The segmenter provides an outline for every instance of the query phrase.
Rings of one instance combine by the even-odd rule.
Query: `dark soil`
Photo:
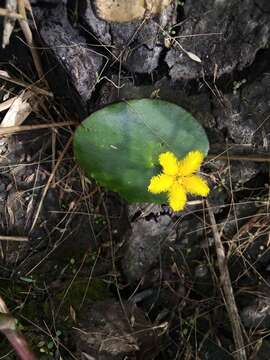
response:
[[[0,294],[39,359],[183,359],[222,360],[235,358],[233,334],[222,291],[212,230],[205,203],[190,205],[181,213],[172,213],[167,205],[139,204],[128,205],[116,194],[107,191],[90,179],[86,179],[73,158],[72,145],[66,147],[75,129],[75,125],[27,131],[0,138],[0,235],[14,238],[0,242]],[[97,17],[93,0],[31,0],[33,18],[29,15],[29,20],[52,98],[40,94],[39,105],[23,124],[34,125],[74,121],[78,124],[93,111],[118,100],[156,97],[176,103],[191,112],[204,126],[210,140],[210,153],[217,157],[206,162],[203,169],[207,176],[212,189],[208,201],[214,213],[225,249],[247,355],[249,360],[265,360],[270,358],[270,213],[269,167],[270,121],[270,8],[268,0],[197,0],[173,1],[159,16],[149,17],[128,23],[109,23]],[[11,77],[41,86],[30,52],[18,23],[11,37],[10,45],[1,50],[1,70],[7,71]],[[22,92],[23,86],[1,79],[1,102]],[[0,358],[13,360],[17,357],[2,334],[0,340]],[[196,63],[187,51],[201,58]],[[58,158],[62,159],[55,170]],[[0,113],[4,117],[7,110]]]

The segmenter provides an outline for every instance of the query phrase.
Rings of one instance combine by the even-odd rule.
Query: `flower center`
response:
[[[182,184],[183,180],[183,176],[180,175],[176,175],[175,180],[178,184]]]

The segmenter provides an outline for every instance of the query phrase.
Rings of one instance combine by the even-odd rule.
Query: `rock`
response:
[[[50,82],[50,75],[52,84],[57,83],[57,93],[65,97],[67,103],[71,102],[82,112],[76,101],[84,107],[85,112],[87,112],[87,103],[90,99],[95,87],[97,80],[97,76],[103,63],[103,57],[95,50],[89,48],[86,39],[80,35],[79,30],[73,27],[68,20],[66,5],[62,3],[58,3],[57,5],[48,7],[34,7],[34,12],[38,27],[39,34],[45,46],[50,49],[50,53],[56,62],[53,67],[52,64],[48,73],[48,78]],[[70,88],[71,83],[72,89]]]
[[[26,160],[26,154],[25,147],[21,141],[19,141],[18,137],[14,136],[11,137],[3,138],[2,137],[0,144],[0,160],[1,168],[0,172],[4,174],[8,173],[7,172],[7,167],[8,165],[15,166],[20,162],[22,162]]]
[[[267,150],[270,142],[270,124],[269,117],[270,95],[269,86],[270,88],[270,76],[268,71],[257,78],[257,80],[247,84],[242,88],[241,93],[240,103],[238,106],[241,116],[241,124],[249,123],[253,124],[251,128],[256,128],[251,138],[251,144],[258,148],[263,148],[261,149]]]
[[[212,113],[216,122],[216,127],[219,132],[226,134],[226,138],[224,143],[229,143],[229,148],[232,154],[249,154],[259,156],[264,156],[269,153],[270,135],[270,121],[268,121],[270,100],[270,94],[269,90],[270,82],[270,77],[268,73],[260,75],[259,80],[246,83],[235,94],[230,94],[222,95],[222,99],[213,98],[213,106]],[[267,173],[268,169],[266,163],[261,163],[249,161],[232,161],[228,169],[229,173],[226,178],[234,183],[242,184],[247,182],[261,172]],[[217,150],[214,149],[215,143],[211,150],[218,154],[224,151],[224,145]]]
[[[223,345],[216,344],[214,341],[206,339],[206,340],[203,347],[203,352],[202,350],[203,355],[202,359],[205,360],[232,360],[234,359],[230,352],[225,349],[230,349],[233,345],[227,339],[226,347],[222,344]]]
[[[79,322],[75,329],[75,333],[77,348],[77,353],[80,358],[86,359],[93,358],[99,360],[109,360],[116,359],[118,360],[126,358],[131,359],[154,359],[159,351],[156,333],[152,328],[152,324],[145,318],[144,314],[136,305],[132,305],[125,302],[119,303],[114,300],[107,300],[103,301],[98,301],[84,308],[79,316]]]
[[[239,190],[243,188],[243,184],[248,183],[250,180],[255,178],[260,172],[265,172],[266,164],[250,161],[236,161],[218,160],[218,157],[217,160],[211,160],[211,163],[207,164],[207,168],[213,170],[212,173],[215,171],[222,171],[222,183],[219,182],[217,188],[213,188],[213,193],[214,194],[210,193],[210,199],[213,200],[213,206],[219,206],[224,204],[226,199],[228,199],[231,195],[228,190],[232,184],[235,190]],[[228,159],[230,159],[230,154],[234,154],[237,156],[237,151],[234,153],[234,151],[228,151]],[[222,145],[223,152],[227,145]],[[246,155],[247,149],[241,153]],[[233,150],[234,148],[233,143],[230,148]],[[221,153],[221,147],[217,154]],[[252,155],[254,151],[250,151]],[[218,197],[220,193],[220,198]],[[225,188],[222,187],[225,185]]]
[[[181,37],[180,46],[177,40],[173,45],[172,49],[168,52],[165,59],[170,69],[170,75],[173,80],[186,79],[195,79],[204,76],[215,76],[217,78],[224,74],[228,74],[235,70],[241,70],[253,62],[257,52],[261,49],[266,48],[269,41],[270,31],[270,13],[266,11],[270,6],[264,1],[263,3],[252,0],[245,0],[241,2],[237,0],[223,1],[212,0],[208,1],[202,0],[196,1],[196,7],[194,0],[186,0],[184,7],[186,18],[179,27],[176,36]],[[192,60],[181,48],[196,55],[201,59],[201,63]]]
[[[156,15],[162,11],[166,6],[168,6],[171,0],[153,0],[149,1],[139,0],[95,0],[95,5],[96,11],[99,17],[107,21],[112,22],[117,22],[119,23],[132,21],[138,19],[138,18],[143,19],[146,14]]]
[[[194,286],[194,291],[199,294],[202,295],[207,296],[210,298],[215,291],[216,285],[213,279],[211,272],[211,270],[207,264],[203,262],[202,262],[196,266],[194,270],[194,279],[195,277]]]
[[[202,277],[202,279],[206,277],[208,275],[209,271],[207,265],[202,263],[203,264],[199,264],[195,267],[194,272],[195,277],[201,279]]]
[[[127,243],[125,252],[123,256],[122,264],[125,276],[132,282],[141,279],[156,261],[161,251],[161,247],[165,241],[170,241],[170,239],[174,239],[176,235],[175,232],[172,219],[167,215],[160,215],[156,220],[153,218],[148,220],[143,217],[138,218],[135,222],[131,224],[132,231],[126,235],[126,243]]]
[[[223,188],[222,184],[218,184],[216,187],[213,183],[211,187],[211,191],[208,197],[208,201],[210,205],[211,204],[212,209],[215,214],[221,213],[223,212],[225,203],[227,203],[228,199],[228,195],[224,188]]]
[[[247,306],[240,312],[240,316],[242,320],[244,325],[249,328],[263,329],[264,328],[270,328],[270,298],[265,296],[263,297],[259,297],[251,304]]]
[[[224,222],[223,227],[223,237],[228,240],[232,247],[231,255],[229,261],[230,272],[232,279],[245,282],[247,281],[251,282],[253,272],[259,273],[265,269],[267,270],[267,266],[270,261],[270,254],[268,250],[268,237],[267,230],[269,226],[269,220],[267,223],[267,216],[264,216],[268,208],[259,201],[250,201],[250,199],[243,199],[242,203],[234,204],[234,210],[229,213],[227,218]],[[247,262],[251,266],[247,268]]]
[[[204,219],[199,217],[198,215],[189,214],[179,221],[177,228],[177,247],[181,249],[185,250],[194,252],[196,248],[201,248],[200,238],[203,237],[204,231]]]
[[[81,21],[86,27],[90,29],[101,42],[110,47],[110,51],[113,56],[113,60],[121,63],[129,71],[141,73],[149,73],[156,69],[159,64],[160,55],[163,49],[163,41],[162,28],[166,28],[174,23],[175,11],[175,7],[174,2],[162,11],[159,17],[151,18],[124,23],[106,22],[100,19],[96,16],[97,12],[92,1],[88,0],[83,0],[80,6]]]
[[[228,213],[227,219],[223,226],[223,236],[228,239],[231,239],[239,229],[251,219],[257,212],[261,206],[261,204],[257,204],[256,202],[251,201],[250,202],[248,198],[246,199],[242,199],[242,201],[243,202],[234,204],[234,208],[229,215]],[[246,231],[239,239],[241,239],[242,236],[245,240],[245,238],[247,235]]]
[[[114,42],[117,47],[117,51],[116,56],[119,56],[124,59],[123,64],[129,71],[141,73],[149,73],[156,69],[158,65],[160,56],[162,49],[162,42],[158,40],[159,36],[158,35],[160,31],[158,24],[151,20],[147,20],[140,29],[140,22],[121,24],[111,24],[110,27],[113,35]]]
[[[130,221],[132,221],[134,217],[136,218],[137,216],[146,217],[152,214],[155,214],[155,216],[160,216],[163,211],[162,205],[157,204],[141,203],[133,203],[135,204],[130,204],[128,207],[128,216]]]
[[[82,22],[94,32],[97,38],[101,40],[104,45],[109,45],[111,44],[112,36],[110,30],[110,24],[103,20],[97,17],[94,11],[94,6],[93,1],[89,0],[81,0],[79,6],[79,10],[82,21]]]
[[[213,114],[217,122],[217,126],[220,130],[227,131],[228,140],[231,141],[231,140],[237,144],[241,144],[263,150],[267,150],[267,145],[270,141],[270,121],[267,121],[268,111],[270,104],[270,94],[269,90],[270,82],[270,77],[268,73],[265,73],[257,80],[244,85],[234,94],[223,95],[222,100],[222,104],[219,100],[214,100]]]

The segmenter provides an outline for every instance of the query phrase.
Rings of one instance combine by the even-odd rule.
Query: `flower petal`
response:
[[[201,152],[196,150],[197,151],[192,151],[187,154],[183,160],[179,161],[179,165],[178,172],[179,170],[179,175],[185,176],[193,174],[194,172],[198,170],[203,160],[204,156],[205,155]]]
[[[206,181],[199,176],[195,175],[191,175],[183,178],[182,181],[184,187],[187,192],[192,194],[195,195],[206,196],[209,194],[210,190]]]
[[[173,176],[177,174],[178,172],[178,162],[176,157],[173,153],[169,152],[165,152],[167,153],[163,153],[159,156],[159,160],[161,167],[162,165],[163,170],[166,175],[171,175]]]
[[[173,181],[173,178],[170,176],[165,174],[161,174],[151,178],[150,183],[148,187],[148,191],[152,193],[157,194],[163,192],[167,192],[172,185]]]
[[[169,204],[173,211],[178,211],[183,210],[187,200],[186,195],[186,193],[184,187],[180,184],[176,182],[174,182],[169,191]]]

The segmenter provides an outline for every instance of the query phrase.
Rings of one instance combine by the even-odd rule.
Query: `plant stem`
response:
[[[30,349],[25,339],[21,334],[16,331],[12,330],[4,330],[3,332],[21,359],[22,360],[37,360],[37,358],[34,354]]]

